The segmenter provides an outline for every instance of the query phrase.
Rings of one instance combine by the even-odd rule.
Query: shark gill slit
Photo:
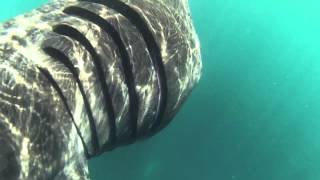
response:
[[[94,66],[96,70],[99,81],[101,85],[103,95],[104,99],[105,102],[111,102],[111,99],[108,91],[108,87],[105,80],[105,74],[101,66],[101,60],[99,56],[88,39],[80,32],[76,29],[68,25],[62,24],[61,24],[54,27],[53,31],[58,34],[69,37],[74,40],[78,41],[90,54],[91,55],[93,60]],[[86,105],[88,112],[90,127],[92,135],[92,142],[95,148],[95,152],[97,153],[99,151],[100,147],[98,139],[98,137],[94,118],[88,101],[86,97],[85,99]],[[110,124],[110,140],[113,144],[114,140],[114,134],[115,128],[114,123],[114,113],[112,105],[109,103],[105,103],[107,110],[110,121],[108,121]],[[84,93],[84,89],[82,93],[84,98],[85,96]],[[81,84],[80,79],[79,82]]]
[[[89,158],[90,156],[88,149],[85,143],[81,133],[76,123],[75,122],[74,118],[68,105],[67,102],[66,98],[63,93],[62,90],[54,79],[53,77],[48,70],[44,69],[45,68],[38,67],[39,70],[47,79],[58,94],[64,105],[66,109],[69,116],[70,116],[71,120],[75,127],[77,133],[80,138],[82,144],[84,148],[84,152],[86,157]],[[53,56],[51,56],[54,58],[57,58]],[[51,53],[48,55],[50,55]]]
[[[82,96],[86,111],[88,116],[90,127],[92,139],[92,143],[94,151],[96,151],[98,148],[98,142],[96,133],[97,135],[96,129],[94,125],[94,122],[91,108],[90,107],[88,100],[85,94],[83,86],[79,78],[79,75],[76,69],[73,65],[71,61],[68,57],[58,50],[54,48],[50,47],[44,47],[43,50],[50,56],[64,64],[70,71],[72,74],[78,85],[78,87]],[[90,154],[90,156],[93,156],[95,154]]]
[[[104,32],[109,34],[112,39],[117,46],[120,54],[122,67],[124,74],[125,82],[128,88],[129,98],[129,105],[130,123],[130,127],[132,131],[131,138],[130,142],[136,137],[137,129],[138,114],[139,106],[139,101],[137,92],[135,87],[135,83],[132,64],[131,65],[129,55],[120,35],[114,27],[107,21],[98,15],[85,9],[76,6],[72,6],[65,9],[63,13],[73,16],[89,21],[95,24],[101,28]]]
[[[92,3],[96,3],[112,9],[118,12],[128,19],[138,30],[143,38],[146,44],[151,57],[152,61],[157,77],[160,89],[159,102],[157,110],[156,118],[156,122],[152,125],[151,132],[153,134],[159,129],[162,124],[163,115],[164,115],[167,103],[168,89],[167,84],[167,80],[164,66],[160,48],[155,39],[151,31],[145,21],[138,12],[137,12],[131,7],[125,3],[118,0],[79,0],[79,1]],[[148,134],[142,134],[143,136]]]

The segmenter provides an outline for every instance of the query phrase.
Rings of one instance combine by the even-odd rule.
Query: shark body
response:
[[[0,26],[0,179],[33,179],[89,179],[88,174],[87,160],[107,151],[152,136],[168,125],[200,78],[201,70],[200,45],[191,18],[187,0],[88,0],[84,1],[70,0],[56,0],[28,13],[24,14],[6,22]]]

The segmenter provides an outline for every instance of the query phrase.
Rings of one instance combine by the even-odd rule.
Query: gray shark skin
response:
[[[89,179],[88,174],[87,160],[117,147],[150,137],[168,125],[200,78],[201,68],[200,45],[191,18],[187,0],[56,0],[26,14],[17,17],[0,25],[0,180],[27,179],[33,180],[56,179]]]

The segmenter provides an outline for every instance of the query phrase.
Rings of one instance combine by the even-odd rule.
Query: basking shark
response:
[[[193,25],[187,0],[55,0],[37,9],[9,20],[0,26],[0,179],[28,179],[32,180],[57,179],[89,179],[87,163],[89,159],[123,145],[127,145],[152,136],[168,125],[199,80],[202,68],[199,41]]]

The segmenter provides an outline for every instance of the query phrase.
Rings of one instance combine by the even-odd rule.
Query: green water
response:
[[[320,40],[320,1],[314,0],[190,0],[193,17],[201,40],[204,70],[201,82],[174,121],[168,128],[150,140],[110,152],[89,162],[92,180],[277,180],[320,180]],[[37,6],[46,1],[34,1],[12,0],[1,5],[0,19],[3,20]]]

